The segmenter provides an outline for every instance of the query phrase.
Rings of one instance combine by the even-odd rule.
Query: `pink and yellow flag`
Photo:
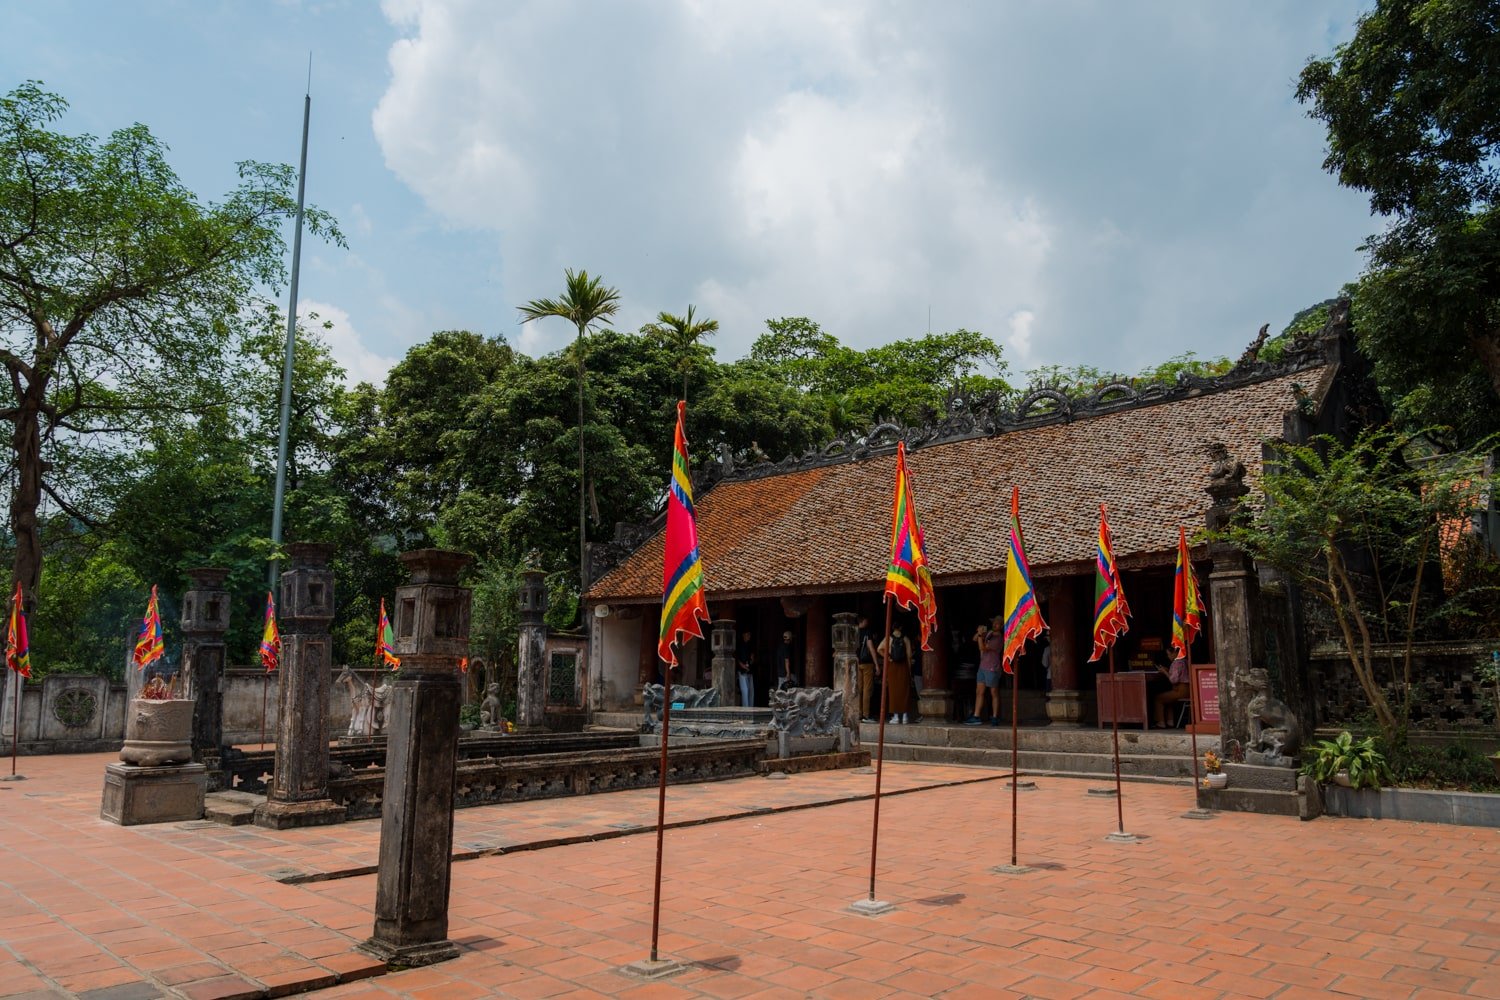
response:
[[[23,603],[22,585],[18,580],[12,601],[7,635],[6,652],[6,666],[24,678],[31,678],[31,665],[29,655],[29,639]]]
[[[390,666],[393,671],[399,669],[401,662],[394,648],[394,632],[387,615],[383,597],[380,603],[375,654],[377,664],[383,663]]]
[[[1047,627],[1042,618],[1030,577],[1019,518],[1019,488],[1013,486],[1011,529],[1006,565],[1004,610],[1005,622],[1004,644],[1002,662],[1006,673],[1014,673],[1013,662],[1022,652],[1026,643],[1038,636]]]
[[[883,593],[905,609],[917,609],[920,628],[921,649],[931,651],[930,638],[936,625],[936,608],[935,593],[925,554],[925,536],[919,524],[911,482],[905,459],[905,445],[902,441],[898,446],[890,563]]]
[[[132,659],[138,670],[142,670],[147,666],[162,658],[164,654],[164,646],[161,620],[159,615],[157,586],[153,585],[142,627],[135,646]]]
[[[663,559],[663,602],[657,655],[671,668],[678,663],[674,644],[689,636],[704,638],[702,625],[710,619],[703,587],[703,575],[696,528],[689,460],[684,425],[686,402],[679,400],[668,497]]]
[[[1093,628],[1093,648],[1090,663],[1101,659],[1120,636],[1128,631],[1128,618],[1131,614],[1122,587],[1112,548],[1112,536],[1108,525],[1105,506],[1101,503],[1099,526],[1096,547],[1096,591]]]
[[[268,591],[263,633],[259,649],[260,660],[267,673],[278,670],[281,651],[281,641],[275,614],[274,599],[272,593]]]
[[[1202,601],[1185,536],[1185,530],[1180,526],[1177,560],[1174,585],[1174,602],[1172,634],[1173,658],[1188,658],[1189,649],[1200,630],[1203,611]]]

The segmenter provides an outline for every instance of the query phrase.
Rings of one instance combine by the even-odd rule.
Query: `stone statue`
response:
[[[684,685],[673,685],[672,696],[674,708],[679,704],[684,708],[703,708],[716,707],[720,704],[718,688],[697,689]],[[663,685],[649,683],[644,686],[643,695],[645,714],[643,725],[648,732],[654,729],[661,715],[663,704]]]
[[[1257,336],[1246,349],[1238,361],[1236,366],[1241,366],[1255,363],[1259,358],[1260,351],[1268,339],[1269,324],[1267,323],[1260,328]]]
[[[343,669],[335,680],[336,685],[343,684],[348,690],[352,706],[349,726],[346,734],[346,738],[367,738],[375,734],[374,694],[371,685],[357,676],[348,665],[344,665]]]
[[[1207,445],[1206,452],[1211,462],[1210,475],[1210,492],[1216,487],[1231,487],[1242,483],[1246,471],[1243,464],[1231,456],[1226,445],[1222,442],[1212,442]]]
[[[486,689],[486,696],[481,704],[481,728],[491,729],[499,727],[501,723],[502,707],[499,695],[500,685],[496,682],[491,682]]]
[[[389,717],[388,706],[393,692],[385,676],[381,676],[378,685],[373,690],[373,710],[372,714],[373,728],[376,735],[386,734]]]
[[[1245,682],[1252,695],[1246,709],[1249,719],[1250,737],[1247,746],[1246,763],[1269,766],[1290,767],[1295,765],[1295,759],[1301,748],[1302,730],[1298,720],[1290,708],[1271,693],[1268,672],[1262,668],[1253,668],[1246,672]]]
[[[770,706],[773,712],[772,729],[793,736],[817,736],[836,735],[842,723],[844,698],[842,691],[822,687],[812,688],[777,689],[770,692]]]

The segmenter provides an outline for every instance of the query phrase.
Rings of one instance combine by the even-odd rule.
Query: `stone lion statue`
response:
[[[1302,729],[1298,719],[1290,708],[1271,693],[1268,672],[1262,668],[1251,668],[1246,675],[1246,684],[1252,695],[1247,706],[1250,736],[1246,754],[1247,763],[1274,766],[1293,766],[1301,747]]]

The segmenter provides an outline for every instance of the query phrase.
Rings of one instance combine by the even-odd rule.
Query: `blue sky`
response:
[[[768,316],[807,315],[857,347],[932,329],[977,328],[1001,340],[1013,368],[1078,363],[1131,371],[1183,351],[1235,355],[1265,321],[1278,330],[1298,308],[1331,294],[1360,270],[1359,242],[1375,228],[1364,200],[1322,173],[1323,133],[1291,99],[1296,70],[1349,35],[1361,3],[1195,3],[1179,0],[959,3],[486,0],[308,0],[304,2],[0,0],[0,88],[36,78],[71,101],[67,129],[100,133],[140,120],[168,143],[177,172],[207,200],[228,189],[236,159],[295,162],[309,50],[313,57],[309,198],[340,218],[350,249],[304,243],[302,301],[333,321],[332,348],[354,377],[375,380],[412,345],[444,327],[502,334],[532,353],[558,348],[570,332],[559,324],[519,328],[515,305],[560,290],[563,267],[587,267],[621,289],[625,328],[692,302],[723,325],[715,344],[724,358],[742,356]]]

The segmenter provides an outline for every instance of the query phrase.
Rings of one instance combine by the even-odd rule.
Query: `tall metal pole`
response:
[[[1012,778],[1011,782],[1012,794],[1012,849],[1011,864],[1012,868],[1018,867],[1018,796],[1019,782],[1018,759],[1018,710],[1019,688],[1019,663],[1013,661],[1012,666]]]
[[[1117,684],[1115,666],[1115,646],[1112,642],[1109,648],[1109,663],[1112,716],[1113,761],[1116,791],[1118,830],[1119,835],[1124,836],[1122,789],[1120,770],[1118,734],[1118,718],[1121,703],[1120,690]]]
[[[878,726],[875,791],[873,809],[868,901],[875,902],[875,893],[879,822],[883,768],[884,736],[888,706],[889,665],[891,661],[894,600],[888,592],[886,596],[885,652],[881,675],[880,714]]]
[[[671,663],[664,661],[664,684],[661,723],[661,746],[660,750],[657,831],[650,957],[652,964],[659,961],[658,945],[662,870],[663,866],[665,805],[669,766],[668,755],[670,715],[672,699]]]
[[[303,225],[306,170],[310,112],[310,58],[309,63],[309,91],[305,95],[292,263],[290,283],[290,298],[280,408],[280,425],[271,536],[272,546],[278,546],[282,539],[282,520],[286,478],[293,371],[295,334],[297,314],[301,246]],[[272,559],[269,570],[269,585],[274,591],[278,574],[277,560]]]

